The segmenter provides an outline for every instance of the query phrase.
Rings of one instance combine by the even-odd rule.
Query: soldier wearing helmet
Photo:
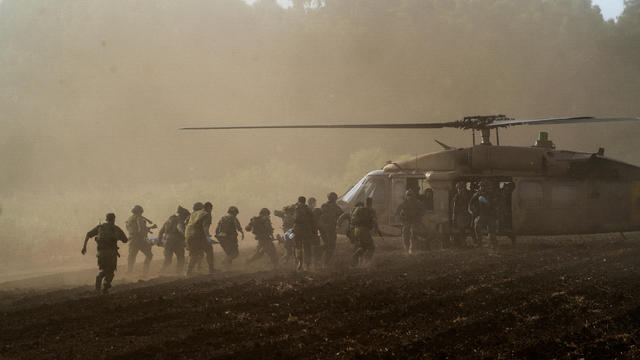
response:
[[[150,230],[157,227],[156,225],[142,215],[144,211],[141,205],[136,205],[131,209],[132,214],[126,222],[126,227],[129,234],[129,241],[128,268],[127,272],[132,273],[136,261],[137,253],[142,252],[145,256],[143,271],[145,275],[148,273],[150,263],[153,257],[151,249],[151,245],[147,240],[147,236],[150,232]],[[147,223],[152,224],[152,226],[148,227]]]
[[[493,246],[497,245],[496,229],[498,200],[491,183],[485,180],[484,180],[479,183],[479,188],[469,201],[468,210],[472,217],[472,223],[476,241],[478,245],[482,245],[483,234],[487,233]]]
[[[317,230],[317,224],[312,211],[306,203],[306,199],[304,196],[300,196],[296,205],[295,212],[295,219],[293,228],[295,247],[295,253],[297,264],[297,269],[301,271],[303,264],[308,271],[312,260],[312,249],[313,237]]]
[[[319,223],[320,233],[323,243],[324,266],[328,266],[333,256],[335,250],[337,237],[337,224],[338,220],[344,213],[344,212],[337,203],[338,196],[335,192],[331,192],[327,196],[328,201],[321,206],[321,213]]]
[[[261,258],[266,254],[269,258],[274,268],[277,268],[278,264],[278,256],[273,243],[273,234],[274,230],[270,220],[270,210],[264,207],[259,213],[259,215],[251,219],[245,230],[250,231],[254,234],[255,239],[258,243],[255,254],[245,262],[247,265]]]
[[[242,234],[242,239],[244,239],[244,233],[241,225],[237,217],[239,211],[236,206],[230,206],[227,212],[227,215],[223,216],[219,221],[216,228],[216,237],[218,240],[226,255],[225,262],[224,260],[225,265],[230,266],[233,260],[238,257],[239,253],[238,246],[238,232]]]
[[[171,265],[174,253],[177,261],[176,271],[179,275],[183,271],[185,260],[185,236],[186,222],[190,215],[189,211],[181,206],[178,206],[176,214],[171,215],[162,226],[158,234],[159,243],[163,244],[164,248],[164,261],[162,269],[164,271]]]
[[[471,194],[467,188],[465,182],[458,182],[456,185],[456,193],[452,200],[452,220],[454,231],[452,236],[454,245],[458,247],[465,247],[467,234],[471,234],[471,218],[468,209],[469,202],[471,198]]]
[[[121,229],[115,223],[115,214],[111,213],[106,215],[106,223],[98,225],[87,233],[85,238],[83,247],[81,253],[85,256],[88,239],[92,237],[96,237],[97,249],[97,260],[100,271],[96,278],[95,287],[97,292],[101,290],[106,294],[111,287],[111,283],[113,279],[117,266],[118,250],[117,241],[121,241],[125,244],[128,240],[127,237]]]
[[[424,205],[417,199],[417,195],[411,188],[405,192],[406,198],[397,208],[395,215],[399,217],[402,224],[402,236],[405,249],[409,255],[413,252],[415,247],[417,238],[420,231],[422,218],[424,211]]]
[[[185,232],[185,236],[190,256],[187,272],[187,276],[192,275],[197,266],[201,261],[204,255],[207,254],[207,260],[209,267],[209,273],[213,273],[214,269],[211,245],[208,240],[211,238],[209,229],[212,222],[212,204],[209,202],[203,205],[199,203],[194,204],[194,209],[199,207],[199,210],[195,210],[190,216],[188,220]],[[211,256],[208,255],[211,251]]]

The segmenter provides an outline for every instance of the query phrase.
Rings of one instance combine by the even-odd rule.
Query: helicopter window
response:
[[[384,194],[385,186],[385,182],[384,178],[370,178],[365,181],[364,185],[363,200],[367,198],[367,197],[371,197],[374,205],[377,204],[384,204],[385,198],[385,192]]]
[[[524,207],[542,207],[543,203],[543,191],[542,184],[538,182],[526,181],[522,181],[518,186],[518,192],[520,199],[523,203]]]
[[[362,186],[366,179],[366,177],[364,177],[359,181],[348,191],[343,195],[342,200],[346,202],[347,203],[352,203]]]

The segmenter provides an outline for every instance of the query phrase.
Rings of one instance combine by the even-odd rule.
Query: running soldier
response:
[[[371,232],[375,230],[378,234],[382,234],[378,226],[376,213],[372,206],[372,198],[366,198],[366,207],[358,206],[353,209],[351,217],[351,221],[353,228],[353,235],[356,248],[352,258],[352,262],[353,266],[370,262],[371,259],[375,250],[375,247]]]
[[[468,210],[472,214],[474,231],[475,237],[478,245],[482,245],[483,234],[486,232],[488,234],[490,241],[493,246],[497,245],[496,228],[496,224],[497,220],[496,215],[496,209],[498,201],[489,183],[485,181],[482,181],[479,186],[479,190],[474,194],[469,203]]]
[[[104,279],[104,286],[102,290],[104,294],[108,294],[117,266],[118,250],[117,241],[119,240],[126,244],[128,240],[124,232],[115,223],[115,214],[109,212],[106,216],[106,223],[97,226],[86,234],[83,247],[81,251],[82,255],[85,255],[87,250],[86,248],[89,238],[96,237],[97,247],[97,260],[99,269],[99,273],[96,277],[95,286],[96,291],[100,291]]]
[[[128,266],[127,273],[132,273],[136,260],[137,254],[140,250],[145,256],[143,271],[144,275],[148,274],[149,266],[153,256],[151,249],[151,244],[148,242],[147,237],[151,230],[158,227],[142,215],[144,211],[141,205],[136,205],[131,210],[132,214],[126,222],[126,227],[129,234],[129,243]],[[152,224],[152,226],[148,227],[147,223]]]
[[[194,204],[194,211],[190,216],[186,227],[185,234],[186,242],[189,250],[190,256],[187,272],[187,276],[191,276],[210,246],[209,239],[211,238],[209,229],[212,222],[212,204],[208,202],[200,207],[200,203]],[[213,255],[210,261],[207,255],[207,260],[209,267],[209,273],[213,273],[214,269],[213,262]]]
[[[238,248],[238,232],[240,232],[243,241],[245,236],[241,225],[237,217],[239,211],[237,207],[231,206],[228,210],[227,215],[223,216],[219,221],[216,228],[216,234],[215,236],[218,240],[226,255],[225,261],[225,265],[230,266],[233,260],[238,257],[239,253]]]
[[[405,248],[405,249],[409,255],[413,253],[417,238],[420,231],[422,218],[424,207],[417,198],[416,194],[411,190],[406,190],[406,199],[397,207],[396,216],[399,215],[402,223],[402,236]]]
[[[177,214],[172,214],[163,225],[158,234],[159,243],[164,244],[164,263],[161,271],[166,271],[172,262],[173,255],[175,254],[177,262],[176,272],[179,274],[183,271],[185,260],[185,236],[186,222],[190,215],[188,210],[178,205]]]
[[[327,267],[333,256],[336,247],[337,233],[337,223],[339,218],[343,215],[344,211],[337,205],[337,195],[334,191],[327,195],[328,201],[321,206],[321,214],[319,223],[320,233],[323,241],[324,253],[324,263]]]
[[[282,240],[283,246],[285,250],[285,254],[282,260],[285,263],[294,258],[294,241],[287,234],[291,232],[293,228],[295,220],[295,210],[296,204],[292,204],[284,207],[280,210],[275,210],[274,215],[282,219],[282,224],[283,236]]]
[[[314,233],[317,232],[317,228],[312,211],[306,204],[306,199],[304,196],[300,196],[296,205],[295,218],[293,230],[294,234],[296,265],[297,269],[301,271],[303,264],[307,271],[310,267],[312,259],[312,238]]]
[[[261,258],[267,253],[274,268],[278,268],[278,258],[276,250],[273,244],[273,234],[274,230],[271,223],[269,209],[264,208],[259,212],[259,216],[252,218],[244,230],[253,232],[255,239],[258,243],[255,254],[246,261],[247,265]]]
[[[466,235],[471,233],[470,224],[471,226],[471,217],[468,211],[468,207],[471,195],[464,182],[460,182],[455,185],[457,191],[452,200],[452,221],[454,230],[453,235],[452,234],[454,246],[458,247],[462,247],[466,246]],[[474,235],[471,236],[475,239]]]

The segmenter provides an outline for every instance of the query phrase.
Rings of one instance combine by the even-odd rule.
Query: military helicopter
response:
[[[516,119],[501,115],[468,116],[456,121],[435,123],[303,125],[189,127],[183,130],[286,129],[428,129],[453,128],[472,131],[473,147],[455,148],[438,142],[444,150],[418,156],[410,160],[388,163],[381,169],[368,173],[339,199],[340,205],[346,210],[368,197],[372,198],[383,231],[397,234],[400,223],[395,211],[404,198],[407,190],[414,190],[423,196],[427,208],[423,223],[428,231],[448,237],[451,230],[451,202],[456,184],[461,183],[470,188],[482,180],[491,182],[510,192],[507,196],[507,207],[498,234],[513,237],[521,235],[560,235],[640,231],[640,167],[605,157],[604,149],[591,153],[557,150],[546,132],[541,132],[534,146],[500,146],[498,129],[520,125],[540,125],[629,121],[639,121],[638,117],[616,118],[574,117],[566,118]],[[495,131],[496,145],[491,144],[491,131]],[[480,132],[480,142],[476,145],[476,132]]]

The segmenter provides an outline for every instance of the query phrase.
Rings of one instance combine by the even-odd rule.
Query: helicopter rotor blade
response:
[[[393,124],[346,124],[306,125],[275,125],[253,126],[216,126],[194,127],[188,127],[182,128],[179,130],[232,130],[255,129],[428,129],[447,128],[451,127],[454,128],[458,127],[458,122],[447,122],[443,123],[415,123]]]
[[[598,122],[634,121],[640,121],[639,117],[602,118],[588,117],[569,117],[567,118],[556,118],[534,119],[524,119],[502,120],[492,122],[489,126],[491,128],[512,126],[517,125],[539,125],[562,124],[587,123]]]

